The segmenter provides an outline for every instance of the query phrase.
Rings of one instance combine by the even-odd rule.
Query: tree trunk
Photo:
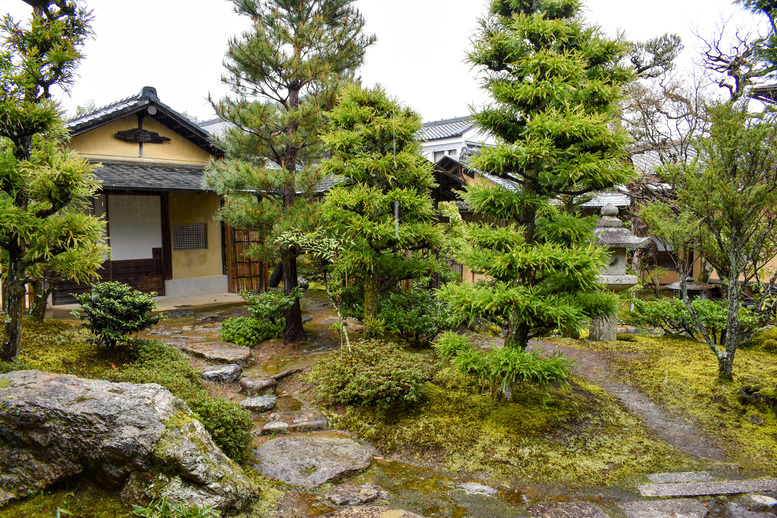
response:
[[[302,325],[301,309],[299,299],[296,299],[293,305],[284,313],[285,323],[284,339],[288,342],[296,342],[304,340],[307,338]],[[284,260],[283,267],[284,294],[289,295],[293,289],[297,287],[297,277],[296,256],[293,255]]]
[[[24,308],[24,295],[25,297],[23,270],[21,254],[10,248],[7,278],[7,285],[4,295],[5,325],[4,324],[5,335],[0,352],[0,361],[13,361],[18,354],[21,335],[22,316]]]
[[[379,303],[379,293],[377,280],[373,274],[367,274],[364,280],[364,322],[370,321],[373,322],[378,319]],[[375,338],[373,326],[365,326],[365,338],[370,339]]]
[[[48,297],[53,289],[48,287],[48,283],[43,279],[36,279],[33,283],[33,296],[29,312],[29,317],[31,321],[38,322],[43,322],[45,318],[45,312],[46,310]]]
[[[277,263],[272,272],[269,279],[269,287],[273,288],[277,288],[279,286],[280,282],[283,278],[283,264],[285,264],[281,261]]]

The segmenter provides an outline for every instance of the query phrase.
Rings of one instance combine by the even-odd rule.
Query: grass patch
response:
[[[708,434],[719,438],[731,459],[754,470],[774,473],[777,464],[777,414],[768,401],[774,397],[777,383],[777,355],[755,347],[738,349],[734,360],[734,383],[720,383],[717,379],[717,360],[706,344],[687,337],[674,336],[652,337],[640,337],[634,342],[584,342],[562,339],[553,340],[567,346],[605,352],[616,367],[612,371],[675,414],[691,416]],[[743,397],[743,387],[761,388],[762,399]]]
[[[438,369],[424,386],[421,401],[415,405],[384,411],[374,407],[357,406],[347,407],[331,418],[339,427],[352,431],[374,444],[384,453],[416,462],[437,464],[458,472],[480,472],[504,481],[529,480],[540,482],[559,482],[578,487],[624,483],[645,472],[666,470],[680,466],[693,468],[691,461],[661,441],[655,440],[636,418],[621,409],[614,398],[600,389],[574,377],[572,383],[541,388],[530,384],[518,384],[513,402],[499,400],[473,378],[447,366]],[[418,364],[435,365],[425,357],[429,352],[418,352]]]

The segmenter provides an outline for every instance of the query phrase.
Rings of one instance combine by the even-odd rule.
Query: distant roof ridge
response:
[[[110,111],[114,107],[131,102],[140,100],[147,97],[150,101],[159,102],[158,96],[155,87],[144,86],[139,93],[129,96],[100,107],[97,107],[90,111],[73,118],[68,121],[68,125],[73,125],[82,119],[87,119],[98,113]]]
[[[458,122],[462,122],[469,119],[473,119],[471,115],[465,115],[467,116],[462,116],[451,118],[446,119],[442,119],[434,121],[424,122],[424,126],[428,126],[454,123]]]

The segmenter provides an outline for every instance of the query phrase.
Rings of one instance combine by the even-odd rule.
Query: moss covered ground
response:
[[[673,413],[689,417],[698,423],[707,434],[719,438],[729,458],[744,468],[774,474],[777,470],[777,405],[774,397],[777,386],[777,354],[769,351],[769,340],[773,340],[774,330],[737,350],[734,363],[734,382],[720,383],[717,378],[717,360],[706,344],[681,336],[646,337],[636,336],[629,341],[620,340],[612,342],[588,342],[566,339],[554,339],[562,345],[603,352],[616,366],[615,372],[622,382],[630,384]],[[748,397],[744,394],[754,391],[758,396]]]

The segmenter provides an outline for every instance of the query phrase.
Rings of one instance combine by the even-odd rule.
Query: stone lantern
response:
[[[601,210],[601,216],[594,231],[595,235],[610,252],[610,261],[599,276],[599,281],[609,290],[615,292],[626,290],[638,283],[638,276],[626,274],[627,258],[627,250],[634,250],[648,247],[650,238],[639,238],[626,228],[624,228],[621,220],[617,218],[618,210],[613,204],[607,204]],[[592,321],[590,332],[590,340],[597,341],[609,341],[616,340],[616,333],[618,317],[616,315],[608,318],[602,317],[595,317]]]

